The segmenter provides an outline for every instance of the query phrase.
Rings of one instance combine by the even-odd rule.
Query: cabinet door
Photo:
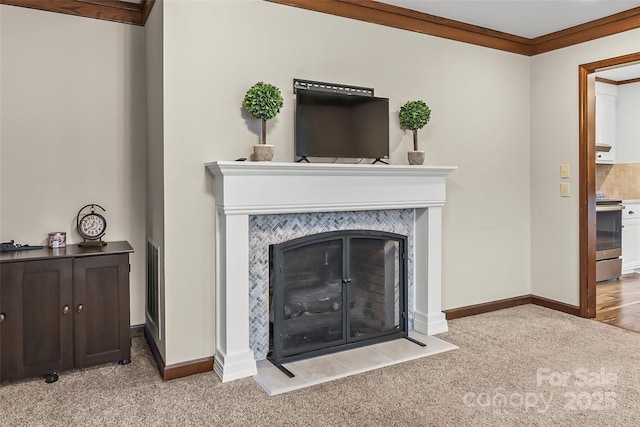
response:
[[[4,313],[4,320],[0,325],[1,355],[0,376],[3,381],[47,374],[51,372],[73,368],[73,315],[70,309],[72,305],[72,259],[60,259],[58,260],[28,261],[2,264],[0,271],[1,312]]]
[[[129,284],[129,269],[128,254],[84,257],[74,259],[74,312],[75,366],[81,367],[110,362],[130,359]]]
[[[3,350],[2,352],[3,344],[3,324],[6,319],[6,314],[4,310],[2,290],[3,289],[2,285],[4,277],[3,276],[3,266],[4,265],[0,264],[0,382],[4,381],[3,380],[2,373],[2,358]]]
[[[612,89],[608,87],[612,85],[599,84],[596,90],[595,130],[596,132],[596,145],[610,145],[612,149],[608,152],[596,152],[596,162],[601,163],[614,163],[616,160],[616,102],[615,87]]]
[[[622,264],[623,274],[625,274],[636,268],[640,268],[640,218],[630,218],[628,219],[623,219],[622,240]]]

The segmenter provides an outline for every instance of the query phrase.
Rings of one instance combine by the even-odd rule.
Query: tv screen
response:
[[[306,90],[298,90],[296,96],[295,149],[296,156],[302,157],[361,158],[381,159],[389,157],[389,98],[383,98]]]

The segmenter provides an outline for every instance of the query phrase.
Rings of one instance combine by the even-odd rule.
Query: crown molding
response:
[[[616,83],[619,85],[621,85],[634,83],[638,83],[640,82],[640,78],[633,78],[635,79],[623,80]]]
[[[143,26],[156,0],[140,0],[140,3],[134,3],[116,0],[0,0],[0,4],[22,7],[90,18]]]
[[[531,39],[510,34],[370,0],[266,0],[276,3],[387,26],[528,56],[536,55],[637,28],[640,28],[640,7],[539,37]],[[140,0],[139,4],[116,0],[0,0],[0,4],[10,5],[98,19],[144,26],[155,0]]]
[[[637,28],[640,28],[640,6],[632,9],[593,21],[589,22],[543,36],[531,39],[531,56],[551,51],[589,41],[623,32]]]
[[[370,0],[266,0],[271,2],[387,26],[421,33],[528,56],[532,56],[622,32],[640,27],[640,7],[536,38],[531,39],[489,29]]]
[[[266,0],[271,2],[315,11],[396,28],[449,39],[524,55],[528,55],[530,50],[528,43],[529,39],[461,22],[419,12],[370,0]]]
[[[597,82],[604,83],[614,85],[618,85],[618,83],[617,81],[604,78],[595,76],[595,81]]]
[[[594,81],[598,82],[610,84],[615,85],[621,85],[634,83],[638,83],[640,82],[640,78],[636,78],[625,80],[618,81],[614,80],[612,80],[596,76]]]

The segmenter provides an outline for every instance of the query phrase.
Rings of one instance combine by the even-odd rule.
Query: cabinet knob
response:
[[[0,313],[0,323],[5,322],[3,321],[7,318],[6,317],[5,313]]]
[[[77,307],[77,312],[80,313],[83,311],[83,305],[81,304],[80,303]]]
[[[630,214],[628,215],[631,215],[636,214],[634,213],[636,212],[632,211],[627,212]]]
[[[67,305],[65,305],[62,310],[62,313],[65,315],[69,313],[70,307]]]

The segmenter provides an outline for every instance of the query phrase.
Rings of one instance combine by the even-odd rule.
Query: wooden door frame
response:
[[[607,59],[579,65],[579,201],[580,289],[580,317],[592,318],[596,316],[596,283],[595,279],[596,267],[596,224],[595,199],[596,179],[595,144],[595,71],[629,64],[640,61],[640,52]]]

